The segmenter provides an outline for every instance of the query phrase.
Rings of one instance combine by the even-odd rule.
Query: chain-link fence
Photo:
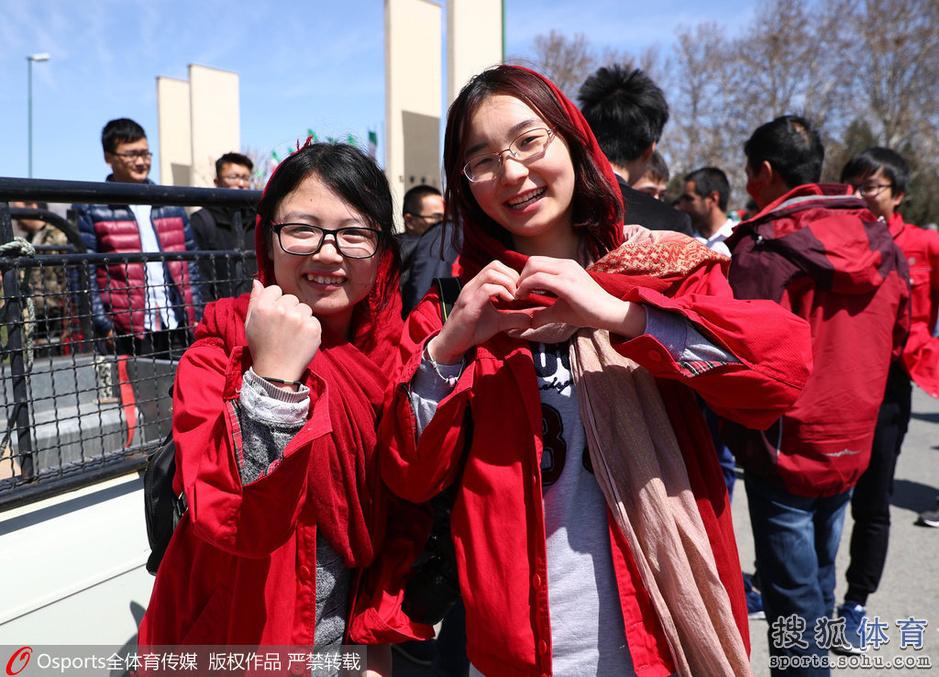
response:
[[[242,251],[104,254],[81,253],[81,242],[74,230],[62,244],[36,247],[10,236],[9,219],[26,213],[0,203],[0,433],[0,510],[144,466],[148,453],[157,447],[170,431],[172,410],[171,390],[178,359],[189,344],[206,302],[224,296],[236,295],[249,289],[255,253]],[[179,204],[192,204],[193,192],[197,192],[195,204],[212,204],[210,197],[239,191],[181,189]],[[142,203],[154,197],[145,191],[123,202]],[[164,204],[174,197],[162,187]],[[0,179],[0,200],[4,200],[3,182],[13,180]],[[58,228],[75,228],[65,220]],[[94,201],[107,202],[107,194]]]

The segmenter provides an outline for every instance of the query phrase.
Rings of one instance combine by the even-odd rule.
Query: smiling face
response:
[[[878,168],[876,172],[866,177],[850,177],[847,182],[855,187],[855,194],[863,199],[871,211],[877,216],[889,221],[905,197],[903,193],[896,191],[892,181],[886,176],[882,168]]]
[[[557,133],[542,153],[523,164],[513,159],[509,153],[503,153],[501,168],[491,180],[470,183],[470,190],[482,210],[511,234],[517,251],[525,254],[570,257],[576,256],[577,241],[572,224],[572,201],[575,182],[574,169],[567,142]],[[493,95],[483,101],[468,119],[464,133],[466,151],[463,162],[482,153],[494,153],[507,148],[523,133],[531,129],[551,127],[540,115],[519,99],[505,95]]]
[[[333,235],[327,235],[319,251],[310,256],[299,256],[286,253],[277,241],[277,236],[271,233],[270,247],[276,282],[286,294],[294,294],[304,303],[310,306],[326,332],[336,337],[347,337],[354,305],[367,297],[374,283],[381,255],[380,250],[375,256],[365,259],[345,259],[337,250]],[[327,229],[351,227],[372,227],[363,217],[339,196],[325,186],[314,173],[301,181],[293,192],[287,194],[275,209],[273,223],[298,223],[318,226]]]
[[[141,183],[145,182],[148,178],[152,163],[152,157],[149,153],[149,146],[146,137],[137,140],[118,143],[114,152],[105,152],[105,160],[111,167],[113,180],[118,182]]]

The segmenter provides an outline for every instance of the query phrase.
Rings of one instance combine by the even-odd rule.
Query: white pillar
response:
[[[441,5],[431,0],[385,0],[386,101],[385,170],[394,200],[397,228],[402,230],[401,209],[403,195],[409,188],[424,183],[441,188],[440,153],[440,125],[442,98],[442,58]]]

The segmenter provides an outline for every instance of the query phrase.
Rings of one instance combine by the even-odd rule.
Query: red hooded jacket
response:
[[[418,440],[408,387],[422,359],[424,345],[441,329],[439,297],[432,291],[408,318],[400,346],[392,396],[381,424],[381,476],[396,495],[410,501],[425,502],[462,475],[450,520],[466,613],[469,659],[488,676],[551,675],[551,636],[541,475],[542,421],[540,397],[529,343],[500,334],[468,352],[466,366],[453,391],[439,403],[435,415]],[[726,490],[695,394],[700,394],[718,412],[755,428],[768,426],[793,403],[806,379],[811,361],[806,323],[769,302],[735,302],[719,263],[711,261],[662,293],[645,287],[640,280],[611,274],[595,276],[608,291],[624,280],[621,297],[682,315],[740,360],[735,364],[676,363],[665,346],[649,335],[613,343],[617,349],[651,371],[655,376],[685,460],[697,504],[744,643],[749,644],[741,574]],[[660,677],[675,672],[664,635],[629,548],[608,513],[611,554],[631,658],[638,675]],[[468,277],[495,257],[519,270],[526,257],[505,247],[464,213],[463,272]],[[579,111],[555,89],[588,151],[615,190],[615,178]],[[622,219],[609,218],[594,236],[610,250],[622,242]],[[401,591],[390,588],[376,609],[382,611],[401,603]],[[368,640],[369,627],[354,627],[352,639]],[[473,423],[471,444],[465,449],[467,412]]]
[[[184,354],[177,372],[173,409],[173,433],[176,444],[176,491],[184,491],[189,508],[176,528],[157,575],[150,603],[139,629],[139,645],[196,644],[286,645],[313,648],[315,629],[317,532],[323,534],[348,567],[360,569],[371,563],[382,547],[397,548],[395,538],[384,538],[389,504],[379,482],[375,455],[376,429],[387,382],[383,366],[393,351],[402,327],[395,253],[384,250],[373,292],[354,309],[352,341],[324,342],[302,378],[311,390],[309,420],[262,477],[244,486],[240,477],[241,435],[236,408],[244,373],[252,365],[244,330],[249,294],[209,304],[192,346]],[[258,225],[256,235],[260,281],[274,283],[273,265],[266,253],[267,230]],[[395,528],[410,528],[410,519]],[[359,585],[354,581],[351,605]]]
[[[887,225],[894,241],[906,257],[911,279],[911,320],[910,333],[904,348],[902,357],[905,368],[915,383],[933,397],[939,397],[939,338],[932,336],[939,312],[939,233],[926,230],[905,222],[899,213],[895,213]]]
[[[792,494],[810,497],[837,495],[852,488],[868,466],[877,412],[882,401],[891,355],[898,355],[909,328],[909,287],[906,263],[883,222],[876,219],[861,200],[852,196],[848,186],[807,184],[786,193],[749,220],[738,225],[727,242],[733,252],[729,280],[737,299],[770,299],[806,319],[811,325],[815,368],[804,391],[792,409],[764,433],[728,424],[724,434],[739,463],[749,471],[780,484]]]

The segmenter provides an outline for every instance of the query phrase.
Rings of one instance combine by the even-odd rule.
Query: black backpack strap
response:
[[[438,277],[433,279],[439,292],[441,300],[441,318],[445,324],[458,298],[462,288],[459,278],[455,277]]]

